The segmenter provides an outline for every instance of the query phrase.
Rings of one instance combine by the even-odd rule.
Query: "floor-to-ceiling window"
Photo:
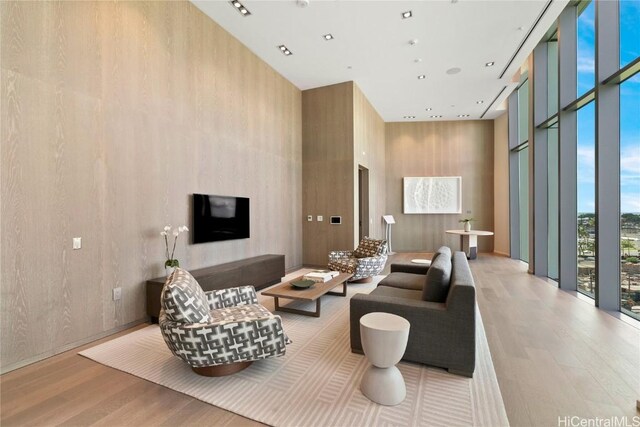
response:
[[[529,148],[525,145],[518,153],[519,179],[519,198],[520,238],[520,259],[525,262],[529,262],[529,165]]]
[[[558,250],[559,246],[559,208],[558,204],[559,200],[559,169],[558,156],[559,152],[558,141],[558,128],[556,124],[547,129],[547,217],[548,226],[547,239],[548,244],[547,251],[548,255],[547,264],[547,276],[555,280],[558,280],[559,268]]]
[[[581,96],[590,90],[595,87],[595,1],[589,2],[581,2],[578,6],[577,35],[577,97]]]
[[[523,75],[523,81],[518,90],[518,136],[519,140],[518,155],[518,169],[519,173],[518,182],[518,188],[519,200],[518,204],[519,224],[519,258],[525,262],[529,262],[529,150],[527,144],[529,136],[529,80]]]
[[[619,22],[620,44],[619,50],[620,68],[624,67],[639,57],[640,57],[640,0],[622,0],[619,4]]]
[[[640,73],[627,80],[620,85],[620,206],[621,218],[620,222],[621,270],[621,310],[626,313],[640,319],[640,256],[639,252],[640,244]]]
[[[577,212],[578,218],[577,222],[578,272],[578,291],[593,297],[595,290],[595,170],[595,102],[593,101],[578,110],[577,117]]]
[[[558,39],[557,28],[554,28],[551,36],[546,43],[547,51],[546,59],[547,63],[546,72],[547,88],[546,92],[547,102],[547,111],[546,118],[554,121],[546,128],[547,138],[547,276],[555,280],[559,279],[559,177],[559,140],[557,118],[559,98],[558,89],[559,78],[558,67]]]
[[[596,175],[595,164],[595,100],[577,110],[577,211],[578,287],[578,291],[594,298],[596,282],[595,270],[596,266],[595,255],[596,236],[595,229],[596,220],[595,179]],[[577,7],[578,15],[576,28],[577,32],[577,62],[576,66],[577,98],[595,89],[595,1],[586,2],[582,1]]]
[[[511,232],[512,239],[528,239],[527,246],[519,244],[511,248],[522,259],[531,246],[536,254],[529,267],[534,273],[557,279],[561,288],[587,295],[595,300],[595,306],[609,310],[616,310],[640,320],[640,24],[640,0],[579,0],[569,3],[561,16],[527,62],[536,66],[528,71],[526,93],[522,84],[509,100],[509,121],[518,121],[519,129],[510,129],[511,166],[519,170],[511,174],[511,215],[516,223]],[[525,133],[522,125],[529,116],[529,110],[533,111],[533,132]],[[529,227],[528,216],[521,216],[517,209],[535,212],[533,227]],[[536,153],[545,153],[540,144],[546,144],[547,154],[539,157]],[[547,252],[546,264],[537,260]],[[545,221],[539,222],[540,214],[546,212]],[[529,186],[530,182],[547,184]],[[521,232],[525,226],[530,235]],[[535,169],[525,170],[531,164]]]

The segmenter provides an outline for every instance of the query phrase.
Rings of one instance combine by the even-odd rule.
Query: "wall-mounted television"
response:
[[[250,238],[250,198],[199,194],[193,194],[193,228],[192,237],[193,243],[199,243]]]

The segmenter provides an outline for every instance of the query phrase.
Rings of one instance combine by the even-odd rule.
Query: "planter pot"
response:
[[[465,222],[464,225],[464,231],[466,232],[470,232],[471,230],[471,226],[470,222]]]

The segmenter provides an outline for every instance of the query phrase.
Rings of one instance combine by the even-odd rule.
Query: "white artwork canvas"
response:
[[[455,177],[404,177],[404,214],[459,214],[462,212],[461,201],[461,176]]]

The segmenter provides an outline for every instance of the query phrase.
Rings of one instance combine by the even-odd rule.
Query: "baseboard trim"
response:
[[[510,255],[511,254],[500,251],[494,250],[494,252],[492,253],[506,257],[510,257]]]
[[[145,316],[144,318],[125,324],[86,338],[70,343],[58,348],[37,355],[6,366],[0,367],[0,375],[7,373],[12,371],[57,355],[86,344],[103,338],[107,336],[111,335],[149,321],[148,317]]]

